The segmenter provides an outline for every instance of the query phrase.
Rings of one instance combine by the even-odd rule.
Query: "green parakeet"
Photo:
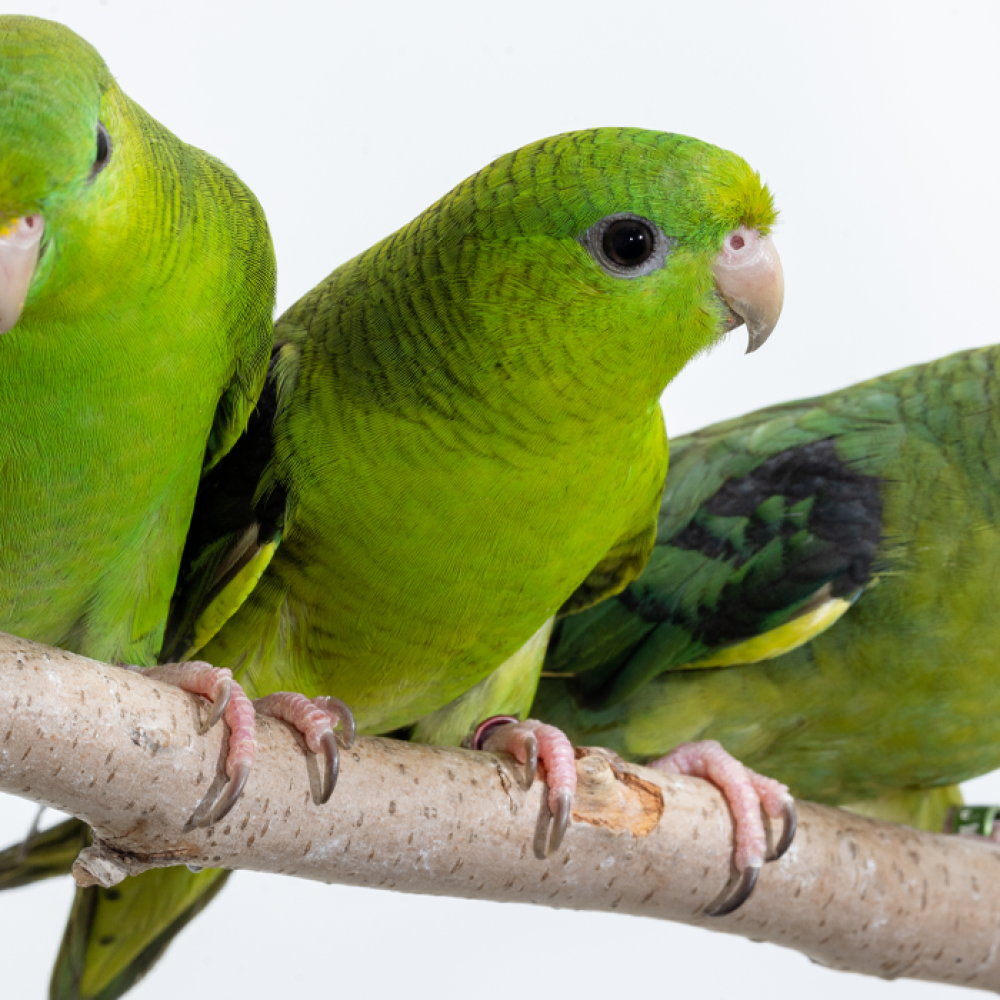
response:
[[[557,624],[533,711],[581,742],[605,745],[640,763],[650,761],[685,741],[716,740],[746,765],[783,781],[799,796],[937,830],[950,806],[961,801],[956,783],[1000,766],[1000,695],[994,695],[1000,561],[1000,415],[996,373],[1000,348],[990,347],[950,356],[820,397],[776,406],[675,439],[654,552],[643,575],[614,599]]]
[[[339,268],[279,319],[270,378],[247,434],[203,481],[165,648],[170,658],[198,657],[232,672],[260,709],[297,725],[313,750],[333,755],[332,722],[345,713],[322,695],[335,693],[352,707],[361,730],[377,734],[415,726],[418,738],[457,743],[485,715],[529,708],[552,619],[560,608],[582,607],[620,590],[642,570],[653,541],[668,452],[658,395],[685,363],[745,319],[754,348],[771,332],[781,307],[780,265],[768,235],[775,217],[770,193],[739,157],[689,138],[635,129],[602,129],[553,137],[502,157],[452,191],[404,228]],[[195,907],[194,879],[215,889],[223,873],[179,871],[170,879],[173,902],[141,904],[145,875],[100,896],[85,916],[90,929],[64,952],[122,971],[130,960],[144,966]],[[548,769],[552,809],[566,821],[574,777],[570,745],[556,733],[513,725],[495,727],[521,748],[534,739]],[[96,922],[111,928],[159,907],[159,923],[102,949]],[[251,771],[253,726],[251,718],[231,736],[245,750],[241,774]]]
[[[668,456],[658,396],[685,363],[745,319],[755,348],[777,322],[783,289],[779,263],[768,235],[776,217],[769,192],[741,158],[689,138],[635,129],[601,129],[557,136],[499,158],[392,236],[340,268],[280,318],[269,388],[248,436],[206,480],[200,496],[169,649],[230,667],[250,694],[268,697],[267,710],[293,721],[290,689],[314,698],[330,691],[350,704],[360,729],[377,734],[407,728],[414,739],[457,744],[475,723],[497,713],[527,713],[553,616],[615,594],[640,572],[650,553]],[[481,745],[545,759],[556,844],[568,818],[575,773],[569,743],[546,726],[498,725]],[[233,617],[212,634],[255,585]]]
[[[96,51],[63,25],[27,17],[1,16],[0,38],[0,251],[0,404],[3,424],[0,490],[0,629],[108,661],[147,665],[156,661],[200,475],[226,452],[242,430],[263,383],[271,337],[275,268],[268,228],[256,199],[226,166],[175,138],[123,93]]]
[[[684,364],[746,318],[754,347],[776,323],[782,297],[780,266],[768,235],[775,216],[769,192],[742,159],[693,139],[635,129],[600,129],[554,137],[502,157],[462,184],[407,226],[338,269],[288,311],[278,323],[269,403],[247,440],[204,481],[168,649],[230,667],[250,694],[263,697],[285,687],[314,697],[331,690],[351,706],[361,730],[380,733],[408,727],[464,697],[548,628],[553,616],[616,593],[640,572],[651,550],[668,455],[658,395]],[[527,709],[544,642],[537,638],[513,674],[532,672],[527,686],[510,676],[457,727],[440,719],[422,723],[424,736],[455,743],[483,713]],[[214,637],[245,592],[248,580],[257,585]],[[508,705],[510,686],[518,688],[518,705]]]
[[[157,661],[200,476],[224,455],[242,431],[265,379],[272,333],[275,265],[268,227],[256,199],[228,167],[180,141],[123,93],[96,50],[64,26],[36,18],[0,15],[0,385],[0,466],[0,629],[107,661],[149,666]]]

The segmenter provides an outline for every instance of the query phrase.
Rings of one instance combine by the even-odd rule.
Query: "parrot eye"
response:
[[[613,223],[606,228],[602,241],[602,248],[606,257],[620,267],[637,267],[646,261],[653,252],[655,241],[655,236],[649,227],[638,220],[622,219]]]
[[[605,271],[616,277],[630,278],[643,276],[663,266],[670,248],[670,242],[652,222],[639,216],[624,213],[605,217],[589,229],[580,237],[580,241]]]
[[[96,153],[95,160],[90,172],[90,180],[93,180],[104,168],[110,160],[112,146],[110,136],[105,126],[100,122],[98,122],[96,137]]]

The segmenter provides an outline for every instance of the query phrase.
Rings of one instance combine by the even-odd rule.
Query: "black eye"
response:
[[[98,122],[96,137],[96,153],[94,163],[91,169],[90,178],[92,180],[102,171],[109,161],[111,156],[112,146],[110,136],[105,126],[100,122]]]
[[[628,212],[604,217],[581,236],[580,241],[605,271],[615,277],[632,278],[643,276],[663,266],[670,249],[670,242],[653,222]]]
[[[650,258],[655,246],[655,236],[649,225],[643,221],[630,219],[621,219],[610,224],[605,230],[602,241],[603,250],[608,259],[618,266],[625,268],[636,268]]]

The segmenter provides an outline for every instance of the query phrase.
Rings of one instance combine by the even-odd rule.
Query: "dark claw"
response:
[[[738,882],[732,893],[721,902],[704,910],[705,915],[712,917],[720,917],[730,914],[744,904],[754,891],[760,872],[760,867],[747,866],[740,875]]]
[[[242,794],[252,769],[252,764],[244,763],[236,766],[235,772],[231,777],[222,794],[218,800],[209,811],[206,816],[195,824],[195,828],[206,828],[214,825],[224,818],[233,808]]]
[[[347,704],[338,698],[327,696],[321,696],[313,699],[314,704],[331,714],[336,716],[339,722],[341,734],[341,741],[347,750],[354,745],[356,738],[356,724],[353,714]]]
[[[533,733],[528,733],[524,739],[523,747],[526,755],[525,770],[525,777],[526,787],[530,788],[534,781],[537,772],[538,758],[538,749],[537,740]]]
[[[325,765],[325,783],[319,799],[319,805],[325,804],[330,798],[338,780],[340,763],[338,746],[334,731],[330,729],[323,733],[320,739]]]
[[[571,792],[566,790],[560,792],[556,809],[553,819],[553,826],[546,857],[551,857],[560,847],[568,827],[570,818],[573,798]]]
[[[206,734],[214,725],[220,721],[230,702],[232,690],[232,681],[225,677],[216,688],[216,694],[212,704],[212,709],[206,721],[199,731],[200,736]]]
[[[766,859],[769,862],[777,861],[787,852],[793,841],[797,830],[797,814],[793,799],[787,799],[782,808],[783,831],[780,839],[774,850]]]

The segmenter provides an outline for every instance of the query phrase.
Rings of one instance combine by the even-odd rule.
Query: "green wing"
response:
[[[231,359],[228,384],[220,397],[207,443],[204,468],[209,471],[230,450],[243,433],[264,386],[271,352],[276,280],[276,266],[269,229],[261,206],[235,173],[214,157],[202,153],[204,168],[221,216],[219,224],[234,249],[232,271],[221,284],[219,294],[226,297],[224,326],[220,332],[225,354]]]
[[[753,662],[784,653],[831,624],[872,581],[881,528],[879,477],[865,474],[842,456],[835,438],[845,421],[823,416],[816,403],[806,402],[768,410],[676,440],[660,511],[657,538],[645,572],[618,597],[558,623],[545,667],[545,674],[575,674],[574,690],[589,704],[615,705],[660,673],[673,670]]]
[[[249,419],[245,434],[203,479],[198,492],[160,659],[164,662],[187,660],[204,647],[241,605],[257,583],[280,544],[285,517],[286,497],[280,489],[260,494],[261,483],[273,453],[272,428],[277,405],[277,379],[274,372],[279,349],[275,348],[265,387]]]
[[[902,802],[1000,767],[1000,698],[995,683],[1000,607],[1000,396],[997,392],[997,347],[952,356],[813,400],[761,411],[674,442],[656,549],[643,576],[617,598],[558,623],[532,714],[564,729],[574,741],[604,744],[633,759],[650,760],[686,740],[716,739],[748,766],[785,782],[800,796],[833,804],[871,802],[921,823],[948,802]]]

